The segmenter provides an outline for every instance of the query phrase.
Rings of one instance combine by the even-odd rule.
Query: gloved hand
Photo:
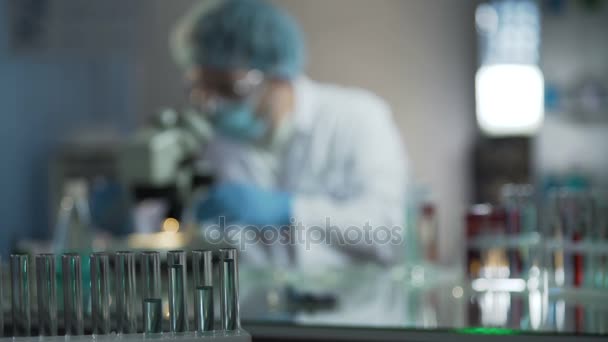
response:
[[[265,190],[253,185],[230,183],[224,183],[212,187],[207,197],[198,204],[197,211],[197,216],[200,221],[215,220],[222,216],[225,218],[227,224],[239,224],[259,226],[271,225],[275,226],[288,225],[290,222],[292,202],[292,198],[291,194],[285,192]]]

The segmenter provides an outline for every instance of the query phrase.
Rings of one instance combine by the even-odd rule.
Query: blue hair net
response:
[[[228,70],[238,68],[257,69],[267,74],[277,77],[290,79],[295,77],[302,71],[304,59],[304,46],[301,33],[294,19],[282,10],[262,0],[224,0],[195,18],[186,38],[191,49],[190,56],[190,63],[202,66]]]

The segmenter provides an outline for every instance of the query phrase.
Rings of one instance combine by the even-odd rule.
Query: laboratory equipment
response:
[[[184,160],[200,151],[202,145],[212,137],[212,130],[203,114],[193,110],[189,110],[179,113],[172,109],[163,109],[154,118],[149,125],[140,130],[126,145],[120,156],[120,169],[123,177],[133,184],[149,185],[162,187],[176,183],[180,177],[181,167]]]
[[[550,263],[553,280],[556,285],[565,287],[602,288],[607,288],[605,268],[608,246],[606,231],[606,204],[608,197],[604,194],[588,190],[572,189],[564,188],[550,193],[545,230],[550,242],[548,246]]]
[[[469,275],[472,279],[481,279],[477,284],[527,289],[535,292],[541,282],[545,282],[556,291],[593,291],[607,288],[606,267],[608,258],[607,195],[599,189],[568,185],[554,186],[541,191],[528,184],[508,184],[503,187],[501,200],[498,205],[477,205],[472,207],[467,217],[468,251],[467,251]],[[487,281],[493,277],[492,283]]]
[[[142,203],[148,200],[161,202],[167,209],[162,214],[162,219],[169,217],[180,219],[197,185],[209,185],[213,179],[208,167],[197,161],[196,157],[211,137],[212,131],[202,114],[193,110],[176,111],[172,109],[164,109],[152,118],[149,123],[137,130],[134,135],[124,139],[87,134],[70,140],[62,145],[52,160],[52,178],[50,182],[51,207],[58,209],[54,218],[58,224],[54,233],[55,253],[79,250],[83,256],[92,252],[89,226],[121,236],[132,231],[160,231],[160,223],[152,227],[133,224],[133,215]],[[78,235],[90,235],[79,240]]]
[[[501,205],[505,213],[505,217],[504,228],[507,235],[515,238],[528,236],[539,233],[538,214],[537,202],[533,186],[528,184],[508,184],[502,187],[501,196]],[[509,273],[511,277],[527,277],[528,270],[540,267],[540,256],[537,248],[525,246],[515,246],[508,249],[507,253],[509,265]]]
[[[213,330],[212,290],[208,292],[199,289],[213,289],[212,266],[213,253],[209,251],[197,251],[193,253],[196,266],[193,270],[200,293],[201,315],[194,332],[188,329],[187,298],[195,293],[189,293],[186,286],[186,251],[172,251],[168,253],[167,264],[169,271],[169,308],[172,314],[169,319],[171,335],[163,335],[163,320],[161,264],[160,253],[153,251],[139,253],[140,269],[135,268],[135,252],[123,251],[114,253],[118,288],[115,297],[111,296],[110,278],[111,254],[99,252],[90,254],[91,316],[84,317],[83,290],[88,289],[88,282],[83,289],[83,282],[89,275],[83,274],[80,254],[66,253],[61,256],[61,272],[55,273],[55,254],[41,254],[35,256],[37,291],[38,319],[33,327],[31,320],[29,261],[27,255],[11,255],[12,312],[14,317],[11,321],[12,342],[30,342],[34,339],[19,338],[31,335],[31,331],[39,331],[40,335],[35,341],[58,342],[65,340],[66,336],[57,336],[58,332],[65,331],[65,335],[83,341],[139,341],[143,338],[170,339],[176,342],[193,342],[207,338],[222,341],[250,341],[250,337],[243,329]],[[64,317],[63,322],[57,319],[56,274],[62,277]],[[143,334],[138,333],[137,329],[128,318],[143,307]],[[228,287],[232,290],[238,288],[237,277],[231,273]],[[115,298],[118,311],[115,316],[110,313],[111,298]],[[142,301],[137,301],[135,289],[141,289]],[[117,327],[118,335],[111,332],[113,326]],[[135,278],[135,271],[140,271],[141,277]],[[233,261],[237,254],[231,254],[229,261]],[[9,342],[9,340],[0,338],[0,342]],[[232,308],[239,303],[231,302]],[[240,327],[239,323],[232,326]]]
[[[187,264],[185,251],[169,251],[167,254],[167,263],[169,275],[169,291],[168,296],[169,300],[170,328],[172,333],[182,333],[188,331],[188,319],[186,299],[187,293],[187,288],[186,284],[187,276],[186,270]]]
[[[420,248],[422,249],[423,255],[426,260],[432,262],[437,262],[439,257],[438,240],[438,224],[436,208],[434,204],[428,202],[421,205],[420,211],[421,211],[418,223],[417,225]]]
[[[82,282],[82,277],[81,260],[80,255],[73,253],[65,253],[62,257],[63,289],[64,305],[64,326],[66,335],[84,335],[83,305]]]
[[[13,335],[16,336],[29,336],[31,332],[30,289],[28,255],[15,254],[11,256],[11,279],[12,303]]]
[[[212,251],[206,250],[196,250],[192,252],[192,258],[195,295],[195,314],[196,330],[199,332],[211,331],[214,329],[213,294],[213,265],[212,261],[213,257]]]
[[[149,335],[152,334],[158,334],[162,333],[162,300],[159,298],[148,298],[143,300],[144,320],[144,333]]]
[[[535,275],[542,265],[540,245],[541,237],[538,216],[537,200],[532,186],[528,184],[508,184],[502,187],[500,201],[497,205],[479,204],[471,207],[467,215],[468,252],[467,250],[469,274],[472,278],[515,279],[527,278],[530,271]]]
[[[131,138],[122,145],[118,154],[117,166],[121,179],[127,188],[133,191],[136,200],[142,200],[152,197],[159,197],[166,198],[169,202],[168,217],[178,217],[182,214],[184,207],[189,201],[196,182],[206,185],[212,181],[211,173],[200,169],[200,165],[194,162],[197,156],[212,136],[212,129],[204,115],[196,110],[186,110],[179,113],[172,109],[164,109],[157,114],[149,124],[141,129]]]
[[[239,305],[238,300],[238,260],[236,248],[228,248],[226,249],[220,249],[220,300],[222,329],[228,331],[240,329]]]
[[[91,305],[93,329],[93,334],[100,335],[109,334],[111,330],[110,311],[110,272],[109,255],[106,253],[93,253],[90,257],[91,287]]]
[[[128,251],[121,251],[116,253],[115,257],[116,277],[116,310],[118,322],[118,332],[124,334],[137,333],[137,307],[139,307],[136,303],[136,276],[135,253]]]
[[[196,328],[198,332],[213,331],[214,327],[213,326],[213,287],[207,286],[200,286],[195,288],[195,300]]]
[[[91,227],[91,220],[89,204],[89,195],[88,184],[85,179],[77,178],[65,180],[62,197],[58,206],[57,221],[54,234],[53,247],[55,253],[86,251],[90,250],[93,238]]]
[[[160,253],[153,251],[146,251],[141,253],[141,266],[142,280],[141,284],[143,311],[143,319],[144,333],[151,334],[157,334],[162,332],[162,309],[161,286],[161,280]]]
[[[40,336],[56,336],[58,327],[57,319],[56,284],[55,254],[42,254],[36,256],[37,299],[38,305],[38,328]]]
[[[182,333],[187,331],[187,311],[185,295],[184,270],[184,265],[174,264],[169,266],[169,300],[170,322],[170,328],[172,333]]]

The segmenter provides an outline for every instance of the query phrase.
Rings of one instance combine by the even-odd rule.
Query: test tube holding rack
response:
[[[83,341],[100,341],[158,339],[167,339],[191,342],[202,339],[225,341],[251,341],[251,337],[240,325],[238,298],[238,265],[236,249],[221,249],[218,254],[207,250],[196,250],[191,253],[192,284],[188,284],[186,274],[188,267],[188,253],[184,251],[167,251],[167,283],[164,298],[161,253],[156,251],[104,253],[100,252],[92,253],[85,262],[90,262],[90,274],[83,274],[81,254],[67,253],[61,255],[41,254],[32,258],[25,254],[15,254],[10,256],[10,303],[12,315],[4,322],[4,315],[0,315],[0,342],[54,342],[65,341],[66,336]],[[220,305],[220,324],[215,324],[214,307],[214,295],[219,295]],[[194,299],[193,325],[188,323],[191,318],[188,314],[187,305],[189,296]],[[218,284],[214,286],[213,271],[214,260],[219,260],[219,275]],[[32,265],[35,273],[35,297],[32,289]],[[84,294],[90,290],[90,302],[84,303]],[[63,299],[58,306],[57,293],[62,294]],[[60,272],[56,272],[56,260],[60,261]],[[2,302],[2,285],[0,281],[0,306]],[[0,279],[5,269],[0,267]],[[83,279],[91,281],[83,284]]]

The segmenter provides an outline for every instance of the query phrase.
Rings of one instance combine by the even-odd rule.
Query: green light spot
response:
[[[503,328],[497,328],[475,327],[471,327],[469,328],[457,329],[456,332],[461,334],[480,335],[515,335],[519,334],[519,331],[511,329]]]

